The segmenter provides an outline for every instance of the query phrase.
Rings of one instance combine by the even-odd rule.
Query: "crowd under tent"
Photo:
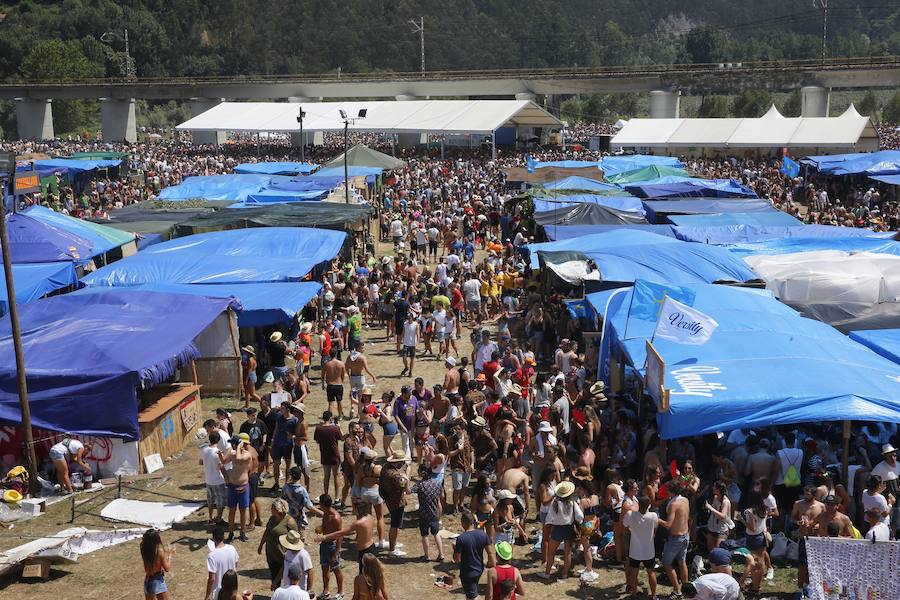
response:
[[[84,278],[83,283],[89,286],[103,286],[120,287],[156,283],[206,284],[281,282],[301,281],[313,271],[334,258],[341,252],[347,237],[345,232],[310,228],[273,227],[219,231],[188,236],[153,245],[134,255],[100,269]]]
[[[227,361],[228,371],[215,373],[218,378],[227,373],[236,386],[240,380],[238,347],[234,311],[240,308],[233,300],[128,290],[118,290],[103,294],[71,294],[40,300],[22,306],[19,313],[33,426],[49,431],[113,439],[114,463],[128,463],[133,473],[144,457],[158,452],[164,459],[181,450],[192,437],[202,418],[198,386],[216,381],[199,379],[195,369],[201,357]],[[0,421],[19,426],[21,415],[16,386],[17,373],[9,318],[0,319]]]
[[[660,437],[666,439],[694,436],[738,429],[834,421],[865,420],[900,423],[900,367],[845,336],[824,323],[804,318],[772,297],[768,291],[716,285],[692,285],[693,307],[715,319],[719,326],[704,345],[679,344],[657,338],[652,342],[660,361],[653,358],[656,385],[647,380],[648,343],[653,337],[655,319],[636,318],[631,289],[613,295],[608,291],[588,295],[589,302],[601,314],[606,313],[604,342],[603,354],[620,358],[619,364],[628,364],[644,378],[644,389],[657,400]]]
[[[837,148],[852,148],[860,150],[877,150],[879,142],[877,132],[868,117],[860,115],[852,104],[842,115],[835,117],[783,117],[773,105],[764,116],[758,118],[632,119],[610,140],[613,148],[660,149],[701,154],[706,150],[756,149],[779,153],[785,148],[808,150]]]
[[[304,132],[339,132],[345,129],[355,132],[371,132],[389,134],[426,134],[447,136],[469,134],[481,134],[495,139],[497,130],[508,128],[561,128],[562,122],[534,102],[514,100],[425,100],[395,101],[318,102],[290,103],[264,102],[223,102],[177,126],[178,131],[231,131],[257,133],[300,133],[301,127],[298,117],[301,106],[305,113],[301,126]]]
[[[258,162],[256,163],[243,163],[234,167],[234,173],[239,174],[260,174],[290,176],[309,174],[317,169],[319,165],[297,162]]]
[[[372,208],[364,204],[360,205],[325,202],[312,203],[260,205],[244,205],[240,207],[220,209],[214,212],[207,212],[188,218],[174,225],[174,231],[176,236],[186,236],[215,231],[260,227],[314,227],[320,229],[327,229],[351,231],[361,230],[367,222]]]
[[[537,258],[538,251],[549,252],[572,251],[583,253],[595,264],[605,287],[617,287],[642,279],[657,283],[680,285],[721,282],[744,283],[759,280],[758,276],[740,259],[723,248],[709,245],[684,242],[665,236],[642,231],[620,230],[551,242],[530,244],[526,246],[530,252],[532,269],[540,268]]]
[[[900,327],[900,257],[896,254],[878,254],[867,252],[843,252],[835,250],[824,250],[789,254],[748,256],[743,260],[766,281],[767,286],[779,300],[795,308],[805,315],[829,324],[844,332],[859,329],[887,329]]]

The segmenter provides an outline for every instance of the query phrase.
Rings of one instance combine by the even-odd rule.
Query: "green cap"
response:
[[[497,544],[496,543],[495,548],[497,556],[503,560],[511,560],[513,553],[513,549],[511,545],[507,542],[501,542]]]

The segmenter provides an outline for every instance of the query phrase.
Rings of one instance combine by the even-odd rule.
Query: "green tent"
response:
[[[125,159],[129,157],[129,154],[124,152],[102,151],[97,151],[95,152],[78,152],[68,156],[60,156],[57,158],[68,159],[97,160],[106,160]]]
[[[357,145],[347,150],[347,162],[348,166],[355,166],[381,168],[387,170],[397,169],[406,165],[406,162],[378,151],[369,148],[363,145]],[[324,165],[323,168],[334,167],[343,167],[344,163],[344,154],[342,153]]]
[[[618,185],[629,184],[643,181],[647,181],[667,176],[673,176],[690,177],[689,173],[683,169],[665,166],[652,165],[641,168],[623,172],[607,177],[607,181]]]

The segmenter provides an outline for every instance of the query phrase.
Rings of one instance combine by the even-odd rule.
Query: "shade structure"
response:
[[[58,169],[66,169],[72,173],[77,174],[105,169],[117,168],[122,164],[122,159],[84,159],[62,158],[35,160],[34,164],[37,169],[42,171]]]
[[[130,291],[162,292],[172,294],[183,294],[216,298],[232,298],[238,301],[242,309],[238,316],[238,326],[243,327],[270,326],[290,323],[294,320],[296,313],[317,295],[322,286],[316,282],[282,283],[198,284],[178,284],[156,283],[129,287]],[[104,294],[116,291],[120,288],[87,287],[73,293],[78,294]]]
[[[303,103],[302,107],[306,114],[303,121],[303,131],[342,131],[345,125],[340,110],[353,119],[362,110],[366,110],[365,118],[352,120],[347,127],[351,130],[390,133],[489,134],[503,127],[561,127],[561,121],[531,101],[501,100],[423,100],[419,101],[391,101]],[[179,130],[207,131],[300,132],[300,124],[297,120],[298,105],[293,103],[237,102],[224,102],[177,126]]]
[[[37,299],[49,293],[77,284],[77,277],[73,261],[60,261],[48,263],[30,263],[14,264],[12,268],[17,304],[23,304]],[[0,277],[0,316],[6,315],[8,311],[8,301],[6,279]]]
[[[577,251],[586,255],[596,264],[604,282],[610,283],[627,284],[639,279],[660,283],[683,285],[721,281],[744,282],[758,279],[757,275],[739,259],[723,248],[680,241],[672,238],[643,231],[619,230],[553,242],[528,244],[532,268],[539,268],[535,254],[539,251]]]
[[[357,144],[347,151],[347,165],[357,167],[376,167],[383,170],[398,169],[405,166],[406,162],[402,160],[370,148],[361,144]],[[322,166],[325,168],[332,167],[343,167],[344,161],[344,154],[343,152]]]
[[[156,385],[171,378],[178,368],[201,355],[193,340],[226,310],[239,307],[230,300],[192,296],[117,290],[106,294],[62,295],[29,303],[21,306],[20,317],[32,422],[34,426],[54,431],[136,440],[139,436],[137,388]],[[0,319],[0,421],[19,425],[21,416],[17,390],[16,368],[9,318]]]
[[[316,267],[338,255],[347,237],[345,232],[321,229],[273,227],[211,232],[175,239],[151,246],[141,252],[95,271],[82,280],[86,285],[119,287],[155,283],[182,283],[197,284],[206,283],[277,282],[300,281]]]
[[[645,224],[646,220],[639,213],[622,211],[598,204],[584,203],[546,203],[545,207],[550,209],[534,213],[533,219],[536,224],[544,228],[545,233],[559,225],[616,224]]]
[[[798,227],[804,225],[799,220],[785,212],[776,210],[751,213],[729,213],[694,215],[669,215],[668,220],[678,226],[685,226],[689,228],[708,228],[712,227],[744,225],[767,226]]]
[[[878,145],[878,136],[869,118],[859,114],[852,105],[839,117],[783,117],[774,105],[760,118],[727,119],[632,119],[612,138],[611,144],[616,147],[657,148],[763,148],[772,149],[789,147],[798,148],[851,148],[876,149]]]
[[[680,214],[706,214],[771,212],[775,210],[767,201],[761,200],[715,198],[708,198],[698,199],[692,198],[677,200],[644,200],[643,204],[650,222],[662,222],[666,216]]]
[[[866,230],[850,228],[818,226],[815,230],[811,225],[797,230],[792,229],[779,236],[766,236],[757,240],[731,244],[728,249],[733,253],[745,257],[757,255],[790,255],[821,251],[836,251],[851,254],[865,252],[876,254],[900,255],[900,242],[895,241],[889,236]],[[868,235],[850,235],[855,232],[868,233]]]
[[[26,209],[22,213],[34,219],[79,236],[91,242],[91,256],[97,256],[126,245],[135,241],[135,235],[130,233],[81,219],[71,217],[42,206],[36,205]]]
[[[849,337],[874,351],[874,352],[896,364],[900,364],[900,329],[882,329],[880,330],[860,330],[850,332]]]
[[[642,168],[622,172],[617,174],[607,175],[607,180],[615,184],[622,186],[626,184],[642,182],[658,179],[662,177],[672,176],[679,177],[689,177],[688,172],[681,168],[659,165],[650,165]]]
[[[815,167],[820,174],[839,176],[852,175],[865,175],[877,180],[893,184],[895,175],[900,174],[900,150],[884,150],[879,152],[865,153],[856,153],[817,157],[809,157],[800,161]]]
[[[11,259],[13,263],[43,263],[63,261],[70,261],[80,264],[88,262],[94,254],[92,242],[80,235],[60,228],[22,213],[15,213],[8,216],[6,223],[9,239]]]
[[[715,179],[711,180],[678,176],[665,176],[653,180],[622,184],[623,188],[630,193],[643,198],[757,198],[756,192],[733,179]]]
[[[240,174],[259,174],[282,175],[292,175],[307,174],[312,172],[319,167],[313,164],[296,162],[258,162],[256,163],[243,163],[235,166],[234,172]]]
[[[158,195],[159,200],[178,201],[200,199],[211,201],[223,201],[240,202],[245,201],[249,195],[261,192],[277,177],[265,174],[226,174],[224,175],[197,176],[185,178],[180,184],[164,188]]]
[[[826,421],[861,420],[900,422],[900,368],[823,323],[801,317],[794,310],[774,299],[769,292],[725,286],[692,285],[694,308],[712,317],[719,325],[705,345],[685,345],[657,339],[653,343],[665,363],[665,385],[670,391],[670,409],[656,414],[661,437],[668,439],[740,429]],[[646,359],[646,342],[652,337],[656,321],[634,318],[630,290],[614,297],[607,317],[608,341],[623,351],[627,361],[642,373]],[[609,293],[589,294],[588,299],[601,314],[605,310]]]
[[[545,190],[558,191],[604,191],[617,192],[622,191],[617,186],[596,180],[578,176],[571,176],[547,183],[542,186]]]
[[[569,207],[575,204],[595,204],[623,212],[633,213],[643,218],[645,212],[640,199],[626,194],[618,196],[589,194],[580,194],[576,195],[567,195],[556,197],[542,197],[533,199],[534,212],[537,213]]]
[[[605,233],[616,230],[633,231],[644,231],[675,238],[675,227],[670,225],[618,223],[616,224],[568,224],[546,227],[544,232],[550,241],[565,240],[600,233]]]
[[[358,222],[366,219],[372,210],[369,205],[350,205],[326,202],[305,202],[288,204],[246,205],[233,209],[227,208],[186,217],[174,226],[176,235],[184,236],[221,230],[254,227],[310,227],[343,230]]]

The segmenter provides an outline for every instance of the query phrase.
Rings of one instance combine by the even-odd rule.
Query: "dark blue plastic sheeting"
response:
[[[258,174],[281,175],[294,175],[312,173],[319,165],[297,162],[261,162],[259,163],[243,163],[238,165],[234,168],[234,172],[240,174]]]
[[[326,177],[313,177],[277,178],[270,182],[266,189],[273,192],[278,191],[310,191],[329,190],[341,185],[344,179],[342,174],[340,177],[336,176]]]
[[[311,201],[316,201],[321,200],[328,195],[329,190],[324,189],[319,190],[297,191],[265,190],[258,193],[252,194],[247,197],[246,204],[261,204],[284,203]]]
[[[154,283],[252,283],[300,281],[316,266],[337,256],[346,240],[346,232],[311,228],[270,227],[222,231],[193,235],[164,242],[102,268],[84,278],[83,282],[90,286],[129,286]]]
[[[699,228],[746,225],[796,227],[803,226],[801,222],[788,213],[775,209],[774,210],[751,213],[730,213],[695,215],[669,215],[668,220],[678,226],[694,227]]]
[[[683,214],[751,213],[762,212],[770,212],[775,210],[768,201],[762,200],[714,199],[696,199],[692,200],[644,200],[642,204],[646,210],[647,218],[650,222],[661,222],[666,215]]]
[[[756,198],[757,194],[752,190],[731,179],[706,180],[702,179],[671,177],[664,177],[657,180],[627,184],[623,186],[626,191],[643,198],[730,198],[735,197]]]
[[[242,309],[238,316],[238,326],[243,327],[270,326],[292,322],[297,312],[316,297],[322,286],[316,282],[297,282],[295,283],[252,283],[230,284],[176,284],[156,283],[130,287],[129,290],[184,294],[217,298],[233,298],[238,300]],[[88,287],[78,291],[74,294],[106,294],[114,291],[118,288]]]
[[[641,200],[629,195],[614,196],[590,194],[577,194],[555,197],[549,197],[533,198],[534,213],[545,212],[573,206],[582,203],[595,204],[621,211],[633,213],[644,216],[645,212]]]
[[[21,213],[8,215],[7,224],[12,262],[17,263],[43,263],[63,261],[72,261],[80,264],[89,261],[93,255],[92,243],[83,237],[45,223]]]
[[[887,239],[891,234],[873,232],[865,229],[822,225],[801,225],[779,226],[735,225],[704,227],[673,227],[675,236],[686,241],[716,244],[737,244],[794,238],[852,238]],[[768,213],[752,213],[764,215]]]
[[[552,225],[544,226],[545,233],[551,241],[564,240],[593,234],[610,232],[615,230],[630,231],[643,231],[674,238],[675,236],[675,227],[667,224],[658,225],[638,224],[610,224],[608,225]]]
[[[593,260],[601,274],[603,282],[629,283],[641,279],[662,284],[684,285],[722,281],[748,282],[759,277],[739,258],[723,248],[709,245],[683,242],[673,238],[642,231],[619,230],[558,241],[527,245],[531,258],[531,268],[538,269],[537,251],[578,251]]]
[[[158,195],[159,200],[175,201],[197,199],[203,199],[211,201],[228,201],[241,202],[245,201],[248,195],[262,191],[272,180],[274,176],[261,174],[235,174],[230,175],[195,176],[186,178],[180,184],[165,188]]]
[[[149,387],[168,380],[180,366],[200,356],[192,341],[234,302],[229,299],[119,290],[104,294],[62,295],[22,305],[20,313],[32,422],[34,426],[55,431],[138,440],[139,436],[137,386]],[[0,320],[0,421],[15,424],[20,423],[15,361],[8,317]]]
[[[719,326],[704,345],[687,345],[656,339],[653,344],[665,362],[665,387],[670,390],[670,410],[656,414],[661,437],[667,439],[749,428],[829,421],[856,420],[900,422],[900,368],[822,322],[804,318],[774,298],[768,291],[722,286],[696,285],[690,287],[695,294],[693,307],[715,319]],[[655,321],[636,318],[630,290],[611,301],[607,324],[616,347],[623,349],[628,362],[642,372],[646,361],[646,342],[653,336]],[[605,310],[609,294],[588,294],[588,299],[599,313]]]
[[[77,284],[77,278],[74,263],[70,261],[62,261],[49,263],[25,263],[12,265],[17,304],[23,304],[37,299],[48,293]],[[0,316],[7,314],[8,310],[7,290],[5,278],[0,278]]]
[[[838,176],[845,175],[863,174],[871,177],[900,174],[900,150],[884,150],[870,153],[857,153],[824,157],[809,157],[801,161],[816,167],[819,173]]]

